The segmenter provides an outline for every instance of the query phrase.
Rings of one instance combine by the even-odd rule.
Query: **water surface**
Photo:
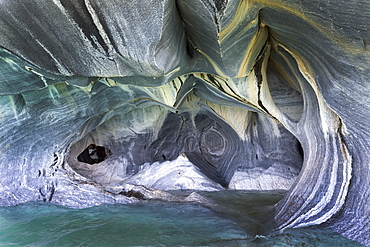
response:
[[[362,246],[330,231],[316,228],[292,229],[279,234],[268,233],[270,226],[267,213],[283,195],[279,193],[251,193],[236,191],[234,192],[224,192],[200,193],[205,197],[216,203],[217,207],[212,209],[195,203],[148,201],[127,205],[104,205],[83,209],[74,209],[58,206],[48,203],[28,203],[11,207],[0,207],[0,246],[7,246]]]

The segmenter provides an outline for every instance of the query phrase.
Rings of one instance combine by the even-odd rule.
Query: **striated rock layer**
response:
[[[206,190],[246,189],[259,190],[287,189],[287,195],[276,205],[275,220],[279,229],[323,224],[350,238],[369,245],[370,200],[369,133],[370,113],[368,97],[370,69],[369,34],[370,8],[365,0],[359,1],[227,0],[186,0],[123,1],[75,0],[33,1],[0,1],[0,155],[0,205],[12,205],[28,201],[41,200],[72,207],[86,207],[103,203],[128,203],[143,199],[158,198],[170,200],[182,200],[164,191],[183,189]],[[194,195],[189,200],[202,200]]]

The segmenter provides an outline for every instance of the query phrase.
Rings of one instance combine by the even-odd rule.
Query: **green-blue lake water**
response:
[[[332,246],[362,246],[335,233],[319,228],[291,229],[279,234],[269,234],[266,229],[269,223],[267,213],[277,201],[281,199],[282,194],[250,193],[237,191],[235,192],[223,192],[201,193],[206,197],[219,205],[219,209],[213,210],[195,203],[148,201],[127,205],[104,205],[83,209],[74,209],[58,206],[48,203],[28,203],[11,207],[0,207],[0,246]]]

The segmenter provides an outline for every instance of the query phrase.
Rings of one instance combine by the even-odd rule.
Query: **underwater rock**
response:
[[[12,205],[28,201],[41,200],[72,207],[85,207],[106,203],[127,203],[150,198],[173,198],[165,190],[178,189],[225,190],[229,189],[288,190],[286,196],[277,204],[274,219],[279,229],[324,224],[347,237],[369,246],[369,189],[370,111],[368,98],[370,69],[369,39],[370,8],[366,1],[287,1],[163,0],[130,2],[89,0],[22,1],[17,0],[0,2],[0,137],[0,205]],[[77,157],[92,143],[111,151],[109,157],[95,160],[93,167]],[[163,192],[140,185],[157,187]]]

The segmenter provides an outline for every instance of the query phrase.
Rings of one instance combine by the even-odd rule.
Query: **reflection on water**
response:
[[[250,193],[239,191],[203,192],[199,193],[219,205],[211,209],[195,203],[177,203],[173,202],[149,201],[128,205],[103,205],[85,209],[73,209],[57,206],[47,203],[29,203],[12,207],[0,207],[0,246],[147,246],[291,246],[362,246],[358,244],[329,231],[316,228],[292,229],[280,234],[269,234],[268,230],[271,226],[268,213],[273,208],[273,204],[281,199],[282,193]]]

